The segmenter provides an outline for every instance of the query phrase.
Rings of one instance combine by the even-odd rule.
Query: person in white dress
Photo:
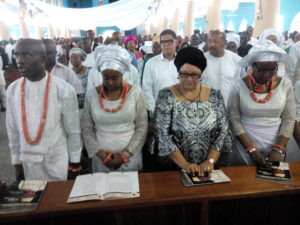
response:
[[[68,168],[69,161],[71,168],[79,168],[80,157],[82,146],[80,135],[80,126],[78,108],[78,104],[74,88],[63,80],[53,76],[45,70],[46,53],[46,49],[44,45],[40,40],[30,39],[20,39],[16,46],[15,55],[19,71],[22,77],[13,82],[7,89],[7,104],[6,125],[9,142],[9,147],[11,154],[11,161],[16,170],[16,179],[57,181],[62,180],[67,180]]]
[[[92,166],[93,172],[124,171],[135,171],[142,170],[142,154],[141,150],[144,144],[147,132],[147,113],[141,89],[124,81],[122,75],[131,68],[131,58],[127,51],[121,47],[116,45],[103,45],[101,52],[98,56],[96,62],[97,67],[102,75],[102,84],[87,91],[82,120],[81,122],[83,139],[89,156],[92,160]]]
[[[234,86],[230,96],[230,101],[228,105],[229,118],[234,134],[237,138],[234,142],[230,162],[231,165],[254,165],[256,164],[265,165],[267,160],[274,161],[282,161],[285,152],[293,149],[286,149],[286,146],[292,134],[295,120],[295,104],[293,87],[291,81],[285,77],[281,77],[277,75],[278,67],[279,62],[286,63],[291,59],[282,49],[275,45],[272,41],[264,40],[265,45],[260,44],[253,47],[252,52],[241,60],[241,66],[246,67],[252,67],[252,72],[240,79]]]
[[[241,73],[241,69],[239,63],[241,57],[234,53],[225,49],[226,43],[226,35],[218,30],[214,30],[209,33],[208,42],[208,52],[204,53],[207,60],[207,66],[202,75],[201,79],[201,83],[205,85],[215,89],[220,90],[222,95],[224,99],[225,104],[227,107],[228,97],[230,92],[237,79]]]

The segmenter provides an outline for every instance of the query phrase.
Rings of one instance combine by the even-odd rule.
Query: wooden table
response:
[[[157,225],[162,224],[247,224],[255,225],[261,224],[300,224],[300,163],[289,163],[293,180],[292,185],[269,182],[255,179],[255,167],[231,167],[223,168],[224,173],[231,178],[231,182],[201,186],[183,187],[179,175],[176,171],[139,174],[141,198],[85,202],[68,204],[66,202],[74,181],[54,182],[48,184],[41,201],[36,211],[31,212],[0,215],[0,223],[43,224],[47,223],[52,224],[132,224],[136,225],[143,224]]]

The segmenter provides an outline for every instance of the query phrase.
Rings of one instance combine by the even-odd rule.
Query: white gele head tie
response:
[[[226,37],[227,43],[234,42],[237,46],[238,49],[240,45],[240,35],[237,35],[239,34],[232,32],[230,32],[226,34]]]
[[[241,59],[240,63],[239,64],[244,68],[251,66],[252,66],[253,63],[258,62],[271,62],[269,61],[276,62],[280,62],[285,64],[289,70],[293,69],[294,67],[293,63],[290,56],[282,49],[278,47],[275,43],[269,40],[263,39],[265,40],[259,40],[257,44],[249,50],[249,51],[248,55]]]
[[[127,71],[130,71],[131,57],[127,50],[117,45],[102,45],[101,47],[97,47],[97,51],[96,66],[100,72],[101,72],[107,69],[110,69],[118,71],[123,74]]]

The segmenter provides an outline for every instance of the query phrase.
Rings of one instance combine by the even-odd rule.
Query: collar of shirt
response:
[[[161,51],[160,56],[161,61],[165,60],[170,61],[174,61],[175,57],[176,57],[176,53],[173,54],[175,55],[174,58],[171,60],[169,60],[164,57],[162,52]]]

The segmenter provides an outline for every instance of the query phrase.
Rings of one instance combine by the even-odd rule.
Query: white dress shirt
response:
[[[236,77],[240,75],[241,71],[241,67],[239,66],[239,62],[241,57],[231,51],[225,50],[224,56],[220,57],[215,57],[210,54],[211,53],[206,51],[205,56],[207,60],[207,66],[202,74],[201,79],[201,83],[215,89],[219,89],[224,99],[225,105],[227,106],[228,97],[233,85],[236,81]]]
[[[170,60],[164,58],[163,53],[149,59],[145,65],[144,73],[142,83],[142,87],[144,95],[147,108],[151,113],[154,113],[156,99],[160,90],[166,87],[168,87],[178,83],[178,74],[177,69],[174,64],[174,59]]]
[[[62,79],[74,87],[76,94],[80,94],[84,93],[84,90],[81,84],[81,82],[80,80],[73,70],[66,66],[62,64],[57,62],[51,71],[51,75],[58,77]]]

